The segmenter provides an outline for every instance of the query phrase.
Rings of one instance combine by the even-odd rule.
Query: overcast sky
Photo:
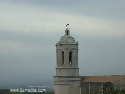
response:
[[[56,58],[55,45],[56,43],[64,33],[65,28],[65,24],[70,23],[71,33],[74,38],[79,41],[79,59],[80,75],[104,75],[121,74],[125,74],[125,0],[0,0],[0,83],[0,87],[8,85],[17,85],[25,83],[33,83],[51,80],[54,74],[55,76]]]

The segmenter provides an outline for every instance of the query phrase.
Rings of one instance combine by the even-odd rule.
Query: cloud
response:
[[[56,44],[56,39],[58,39],[58,38],[54,36],[57,35],[58,37],[58,31],[56,35],[55,31],[54,33],[50,32],[52,33],[44,32],[45,33],[41,32],[20,32],[12,31],[14,32],[10,31],[12,32],[8,31],[0,31],[0,54],[2,54],[6,55],[11,53],[12,54],[20,54],[18,55],[22,54],[20,55],[25,54],[23,55],[29,54],[33,54],[39,52],[40,50],[45,53],[46,53],[46,50],[43,49],[46,49],[48,46],[48,48],[50,47],[54,47],[55,42]]]
[[[15,53],[21,53],[19,54],[24,53],[22,54],[32,52],[32,47],[28,45],[22,43],[22,44],[18,42],[16,42],[9,40],[2,40],[4,41],[0,41],[0,54],[4,54],[13,53],[17,54]]]
[[[13,4],[9,4],[9,6],[5,4],[6,5],[1,5],[0,8],[1,13],[0,16],[0,29],[3,30],[11,31],[32,32],[30,31],[37,32],[35,31],[44,32],[48,32],[59,31],[64,30],[64,26],[66,23],[70,23],[71,25],[72,30],[75,32],[79,32],[84,35],[100,35],[123,36],[125,35],[125,30],[124,26],[125,22],[123,21],[111,20],[103,19],[95,17],[78,15],[73,15],[69,13],[62,12],[50,10],[45,7],[41,6],[42,7],[23,6],[19,5],[20,6]]]

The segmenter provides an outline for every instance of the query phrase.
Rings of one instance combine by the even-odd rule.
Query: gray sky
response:
[[[125,8],[124,3],[125,5],[125,0],[65,0],[0,0],[0,81],[1,85],[0,87],[8,85],[19,85],[25,83],[33,83],[45,81],[52,80],[52,77],[55,73],[56,60],[55,55],[56,55],[55,50],[55,44],[60,38],[64,33],[65,26],[64,25],[68,23],[71,24],[71,33],[79,42],[79,59],[80,75],[102,75],[121,74],[125,74],[125,68],[124,70],[125,62]]]

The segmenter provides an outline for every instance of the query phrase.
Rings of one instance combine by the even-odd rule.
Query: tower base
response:
[[[79,77],[75,78],[67,77],[69,78],[65,77],[55,77],[55,83],[54,88],[55,94],[80,94],[80,78]]]

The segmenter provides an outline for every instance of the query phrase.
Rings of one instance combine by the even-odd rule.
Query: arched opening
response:
[[[62,51],[62,64],[64,64],[64,51]]]
[[[70,50],[69,55],[69,64],[72,64],[72,52]]]

